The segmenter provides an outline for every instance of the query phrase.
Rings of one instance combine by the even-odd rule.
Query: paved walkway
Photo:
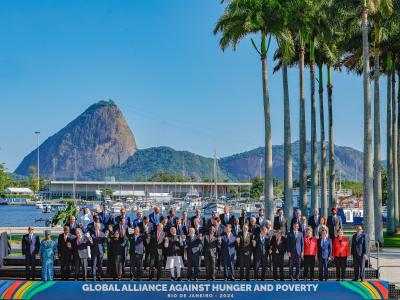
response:
[[[397,286],[400,286],[400,248],[384,248],[380,250],[379,259],[380,279],[391,282],[396,283]],[[372,258],[371,259],[372,267],[377,268],[377,260]],[[375,257],[376,253],[374,252],[370,254]]]

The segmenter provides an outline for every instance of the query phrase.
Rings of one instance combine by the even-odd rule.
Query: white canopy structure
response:
[[[28,188],[13,187],[9,187],[5,189],[5,193],[12,194],[19,194],[32,195],[34,194],[32,190]]]

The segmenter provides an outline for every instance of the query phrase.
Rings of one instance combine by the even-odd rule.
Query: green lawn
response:
[[[387,236],[387,234],[385,230],[384,233],[384,247],[389,247],[400,248],[400,237],[398,236],[392,237],[394,236]]]

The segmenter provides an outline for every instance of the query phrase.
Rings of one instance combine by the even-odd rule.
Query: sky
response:
[[[41,141],[54,134],[95,102],[104,99],[113,99],[120,107],[135,136],[139,148],[165,145],[211,157],[215,148],[219,157],[241,152],[263,145],[264,135],[260,58],[247,38],[242,41],[234,53],[230,48],[223,53],[219,47],[219,36],[213,35],[212,31],[224,8],[219,0],[149,0],[143,1],[113,0],[58,0],[19,1],[3,0],[0,14],[0,162],[5,163],[9,171],[13,171],[27,154],[37,146],[34,131],[40,131]],[[333,101],[335,144],[363,150],[363,107],[362,78],[343,72],[333,74]],[[273,42],[269,55],[268,64],[273,144],[283,144],[283,104],[281,71],[272,75],[272,56],[275,46]],[[291,69],[289,73],[292,131],[293,141],[298,139],[299,92],[298,69]],[[381,104],[382,120],[382,148],[385,140],[386,83],[382,80]],[[309,72],[307,68],[306,84],[307,139],[310,139],[310,121]]]

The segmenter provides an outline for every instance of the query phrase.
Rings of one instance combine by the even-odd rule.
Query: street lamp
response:
[[[39,148],[39,138],[40,132],[38,131],[36,131],[34,132],[37,137],[37,181],[38,189],[38,193],[39,195],[40,185],[40,158],[39,153],[40,155]]]

